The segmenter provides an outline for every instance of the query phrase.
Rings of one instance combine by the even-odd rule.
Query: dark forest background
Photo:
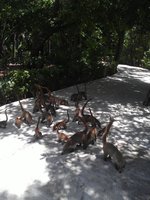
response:
[[[0,104],[7,103],[16,99],[15,94],[19,94],[23,98],[33,96],[34,84],[39,83],[50,88],[51,91],[63,88],[69,86],[85,82],[110,75],[116,72],[116,68],[119,63],[143,67],[150,69],[150,7],[149,0],[87,0],[8,0],[10,1],[0,0],[0,68],[1,72],[0,85],[0,96],[1,94]]]

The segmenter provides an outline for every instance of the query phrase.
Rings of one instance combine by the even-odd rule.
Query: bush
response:
[[[34,84],[37,83],[39,84],[47,87],[52,91],[64,88],[73,85],[78,84],[84,82],[88,82],[95,79],[101,78],[107,75],[111,75],[115,72],[114,67],[110,66],[104,66],[99,64],[99,65],[93,67],[91,66],[84,66],[86,65],[75,67],[71,67],[55,66],[51,68],[36,69],[26,70],[16,70],[10,71],[3,81],[3,83],[1,80],[1,91],[3,91],[1,95],[2,96],[6,98],[6,100],[4,103],[8,103],[17,100],[18,96],[20,98],[24,98],[34,96]]]

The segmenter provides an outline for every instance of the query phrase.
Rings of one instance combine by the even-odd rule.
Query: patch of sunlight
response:
[[[20,149],[12,155],[9,155],[9,157],[1,162],[0,169],[0,190],[1,192],[5,190],[6,190],[10,193],[15,194],[18,196],[22,195],[27,189],[29,186],[33,184],[35,180],[40,180],[41,183],[44,184],[48,182],[48,174],[46,171],[46,162],[44,159],[40,160],[40,153],[44,151],[43,147],[38,145],[39,144],[35,144],[31,145],[28,145],[23,147],[23,149]]]
[[[95,190],[93,188],[89,188],[89,186],[86,190],[86,193],[94,199],[99,198],[99,194],[97,194]]]
[[[0,160],[6,159],[8,158],[15,153],[18,149],[23,148],[23,143],[19,140],[17,138],[16,139],[14,135],[10,135],[9,137],[3,138],[3,140],[0,140]]]

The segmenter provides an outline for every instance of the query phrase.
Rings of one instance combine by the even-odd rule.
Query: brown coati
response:
[[[93,116],[86,114],[84,114],[84,110],[87,104],[91,99],[88,99],[84,104],[81,110],[79,106],[77,108],[76,106],[75,114],[73,119],[74,123],[76,121],[80,122],[80,119],[83,118],[85,118],[83,119],[87,122],[85,123],[89,123],[93,126],[95,126],[96,123],[96,126],[100,128],[101,130],[101,124],[98,119],[97,119],[92,115]]]
[[[96,142],[98,131],[96,127],[91,127],[89,131],[88,130],[87,138],[88,144],[94,144]]]
[[[56,131],[58,129],[66,129],[67,128],[67,124],[69,121],[69,113],[67,109],[67,119],[65,119],[54,124],[53,129],[53,131]]]
[[[45,108],[47,112],[50,111],[50,112],[52,115],[52,116],[56,117],[56,110],[54,106],[50,104],[46,104]]]
[[[76,85],[78,93],[78,95],[82,97],[83,100],[87,100],[87,92],[86,83],[84,83],[84,91],[79,91],[78,85]]]
[[[34,103],[33,111],[31,112],[35,113],[41,110],[42,108],[41,102],[40,98],[37,98]]]
[[[41,97],[41,94],[44,98],[45,92],[44,94],[44,89],[48,94],[49,97],[51,94],[51,92],[49,88],[42,86],[38,84],[35,84],[36,90],[36,96],[37,98],[40,94]],[[46,97],[46,96],[45,95],[45,97]]]
[[[69,138],[67,142],[64,144],[63,149],[61,154],[63,155],[64,154],[70,153],[74,151],[75,151],[76,147],[76,145],[77,145],[75,141],[74,141]]]
[[[70,98],[71,101],[76,102],[82,101],[82,96],[77,93],[73,93]]]
[[[103,134],[102,138],[103,146],[104,156],[104,160],[107,160],[108,156],[110,157],[115,166],[117,170],[121,173],[123,169],[125,166],[125,161],[121,153],[117,148],[117,147],[113,145],[113,144],[106,141],[107,136],[109,133],[109,131],[114,121],[115,120],[110,118],[110,121],[106,127]]]
[[[40,91],[39,93],[35,100],[33,109],[33,113],[40,111],[44,106],[45,109],[46,105],[46,98],[43,93],[41,89],[41,93]]]
[[[76,93],[73,93],[70,98],[71,101],[76,102],[82,101],[82,96]]]
[[[74,102],[78,102],[83,100],[87,100],[87,95],[86,86],[86,82],[85,85],[85,91],[79,91],[78,85],[76,85],[77,91],[77,93],[72,94],[70,98],[70,100]]]
[[[93,144],[93,146],[96,141],[98,134],[98,130],[94,121],[93,122],[93,126],[89,128],[89,130],[87,134],[86,145],[87,147],[89,144]],[[89,107],[89,110],[92,117],[93,115],[91,109]]]
[[[0,128],[6,128],[7,127],[8,117],[7,113],[7,109],[5,109],[5,112],[6,120],[0,121]]]
[[[66,143],[69,139],[69,136],[64,133],[59,131],[59,126],[57,129],[58,138],[58,142]]]
[[[37,125],[36,125],[34,137],[37,139],[41,139],[43,135],[42,134],[39,129],[40,117],[38,117]]]
[[[20,128],[22,123],[23,123],[23,121],[21,117],[16,117],[15,122],[16,127],[19,129]]]
[[[49,102],[50,104],[55,106],[57,108],[60,106],[58,105],[63,105],[68,106],[69,104],[67,100],[57,97],[53,95],[50,95],[49,98]]]
[[[75,151],[77,146],[79,146],[79,145],[83,147],[83,149],[86,149],[87,145],[86,147],[86,136],[88,129],[86,122],[82,119],[81,120],[83,123],[85,127],[83,131],[77,132],[70,137],[69,138],[65,145],[64,145],[63,149],[62,154],[69,153]]]
[[[84,118],[79,119],[82,121],[84,126],[84,130],[77,132],[70,137],[71,141],[72,140],[78,145],[82,146],[84,150],[87,146],[86,147],[87,140],[86,142],[87,138],[87,135],[88,127],[84,119]]]
[[[50,126],[53,122],[53,117],[51,113],[46,110],[44,112],[41,108],[42,117],[41,115],[41,123],[45,123],[46,122],[47,127],[51,127]]]
[[[38,112],[41,108],[46,107],[46,103],[48,100],[49,95],[51,95],[51,91],[46,87],[41,86],[37,84],[35,84],[36,88],[36,97],[33,110],[33,113]],[[48,94],[44,94],[43,89],[45,89]]]
[[[24,122],[29,125],[31,125],[33,121],[32,116],[30,113],[31,112],[26,111],[23,107],[21,101],[20,103],[20,99],[19,102],[22,112],[21,117],[23,121]]]
[[[79,101],[75,102],[75,107],[74,116],[72,121],[74,122],[79,121],[79,117],[83,117],[81,115],[81,109],[78,102]]]
[[[92,126],[96,126],[95,125],[99,127],[101,130],[101,124],[98,119],[97,119],[92,115],[84,114],[84,110],[87,104],[91,99],[90,99],[86,101],[81,110],[81,114],[83,118],[84,116],[84,118],[87,123],[91,123]]]

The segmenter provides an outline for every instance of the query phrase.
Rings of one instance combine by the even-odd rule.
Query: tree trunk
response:
[[[121,31],[118,33],[118,40],[116,48],[115,57],[116,58],[114,58],[117,63],[119,62],[123,47],[124,40],[125,34],[125,30]]]
[[[143,100],[143,105],[146,106],[150,106],[150,88],[149,90],[144,101]]]

